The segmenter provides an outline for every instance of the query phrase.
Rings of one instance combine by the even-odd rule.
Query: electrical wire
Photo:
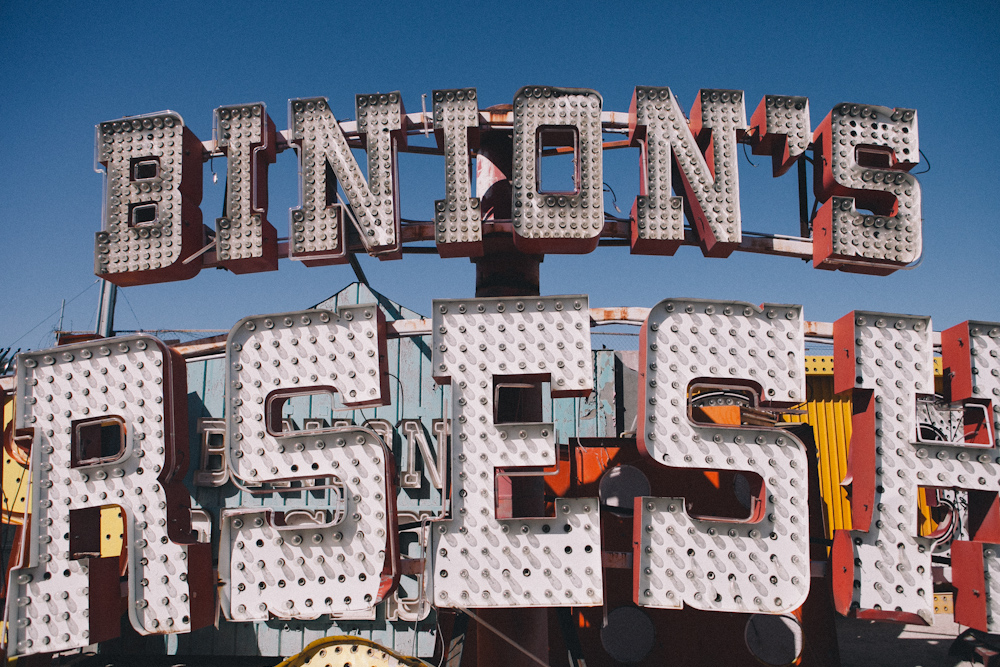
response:
[[[543,661],[507,635],[491,624],[484,620],[477,614],[466,608],[460,607],[455,607],[462,611],[472,618],[479,624],[495,634],[539,665],[543,667],[549,667],[548,663]]]
[[[119,293],[121,294],[125,301],[136,322],[137,326],[141,331],[142,327],[134,310],[130,302],[124,289],[119,289]]]
[[[612,199],[612,204],[615,209],[619,214],[621,211],[617,205],[617,200],[616,195],[614,191],[608,183],[604,182],[603,185],[603,191],[611,193]]]
[[[55,310],[40,321],[34,326],[11,343],[12,346],[27,336],[62,310],[64,306],[61,306]],[[66,306],[71,303],[81,296],[95,285],[99,283],[102,279],[98,278],[71,299],[66,302]]]

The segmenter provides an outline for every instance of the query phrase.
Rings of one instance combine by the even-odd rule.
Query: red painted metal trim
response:
[[[952,582],[956,589],[954,604],[954,618],[957,623],[987,632],[987,592],[985,580],[983,549],[981,543],[964,541],[954,541],[951,546],[952,562]]]
[[[391,454],[391,448],[387,446],[386,451],[385,489],[387,509],[386,514],[386,530],[385,559],[380,577],[380,585],[373,604],[380,602],[398,587],[401,571],[399,541],[399,531],[397,509],[396,503],[397,491],[395,483],[397,476],[394,458]]]
[[[849,495],[853,530],[868,532],[870,528],[873,512],[875,506],[877,457],[876,450],[876,423],[874,394],[872,390],[859,389],[854,391],[853,397],[852,432],[848,455],[848,471],[841,485],[849,486]]]
[[[996,490],[968,490],[969,508],[969,532],[972,540],[977,542],[1000,543],[1000,496]]]
[[[642,520],[642,509],[644,498],[640,497],[635,497],[633,507],[634,509],[632,525],[633,531],[633,550],[632,557],[633,563],[639,563],[641,559],[640,548],[641,550]],[[640,589],[640,567],[632,567],[632,601],[637,605],[641,603],[642,597],[642,592]]]
[[[830,258],[833,254],[832,237],[832,200],[827,200],[820,208],[813,220],[813,230],[812,234],[813,248],[813,268],[828,270],[836,270],[840,266]]]
[[[786,173],[798,158],[790,156],[788,134],[767,133],[767,97],[763,97],[751,117],[747,133],[748,137],[747,141],[751,146],[753,155],[769,155],[772,160],[772,177],[779,177]]]
[[[600,235],[580,238],[570,237],[536,238],[522,236],[514,229],[513,241],[517,250],[522,253],[532,255],[557,254],[587,254],[593,251],[598,247],[600,240]]]
[[[88,595],[89,625],[89,639],[93,644],[117,638],[120,634],[122,606],[120,597],[112,592],[119,592],[120,565],[118,556],[105,558],[87,558],[89,590],[95,593]],[[94,534],[99,538],[100,508],[95,506],[98,525]]]
[[[853,311],[833,322],[834,392],[838,394],[854,389],[857,383],[855,331],[855,312]]]
[[[196,541],[191,527],[190,516],[190,494],[182,481],[187,471],[189,461],[187,405],[187,376],[186,361],[179,353],[156,339],[148,339],[157,346],[163,355],[164,415],[164,433],[165,447],[163,468],[157,478],[164,488],[168,505],[167,533],[170,541],[181,544],[192,544]]]
[[[645,320],[640,328],[638,348],[638,372],[637,405],[636,438],[636,444],[639,451],[648,458],[652,458],[650,451],[647,447],[645,430],[647,406],[646,392],[647,388],[648,348],[647,335],[650,314],[647,314]]]
[[[904,624],[928,626],[927,621],[918,615],[913,613],[885,610],[880,610],[873,609],[869,610],[856,610],[853,617],[863,620],[867,620],[885,622],[892,622]]]
[[[950,388],[949,400],[953,402],[965,400],[972,398],[973,389],[971,355],[970,330],[968,320],[941,332],[942,365],[944,370],[946,388]]]
[[[212,565],[212,543],[197,543],[188,545],[188,583],[191,606],[191,631],[214,624],[215,623],[216,595],[218,584],[218,576]]]
[[[846,195],[846,189],[841,188],[836,184],[831,167],[831,156],[833,151],[832,122],[832,110],[817,127],[813,135],[814,161],[813,165],[814,181],[814,195],[818,201],[827,201],[833,194]]]
[[[855,555],[851,531],[845,530],[835,530],[831,555],[832,584],[834,606],[837,612],[845,616],[850,612],[853,595],[853,590],[855,579]]]

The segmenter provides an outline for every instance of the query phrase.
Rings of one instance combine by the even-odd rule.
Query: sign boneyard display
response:
[[[10,571],[6,608],[8,656],[77,650],[119,637],[122,600],[135,633],[168,636],[167,653],[248,653],[289,656],[323,635],[358,633],[398,653],[447,658],[440,618],[452,609],[473,618],[495,608],[570,609],[558,622],[570,656],[598,640],[577,637],[602,619],[600,643],[614,660],[640,663],[653,649],[605,637],[622,609],[659,628],[691,609],[754,620],[775,614],[809,630],[830,586],[827,607],[862,618],[930,624],[943,576],[954,593],[954,619],[985,632],[1000,632],[1000,323],[968,322],[935,334],[929,317],[853,311],[833,324],[807,322],[800,306],[667,298],[652,308],[591,309],[585,295],[435,300],[430,319],[403,310],[380,295],[360,294],[325,307],[242,319],[223,341],[177,350],[146,334],[102,339],[18,355],[14,423],[18,446],[30,452],[30,482],[22,545]],[[689,243],[718,258],[739,250],[811,257],[818,268],[887,274],[920,259],[920,185],[907,171],[919,160],[916,111],[838,104],[813,132],[806,97],[766,96],[747,123],[742,91],[701,90],[688,120],[670,89],[637,87],[628,112],[607,112],[595,90],[528,87],[518,92],[510,110],[479,110],[475,89],[434,91],[432,114],[406,114],[399,93],[357,96],[357,122],[338,123],[324,98],[291,100],[288,131],[278,133],[262,103],[216,109],[214,141],[201,143],[172,111],[102,123],[97,129],[97,156],[107,168],[106,205],[95,257],[96,274],[120,286],[191,278],[207,265],[242,273],[274,270],[282,256],[311,265],[347,262],[356,250],[395,260],[413,242],[434,241],[441,256],[483,256],[487,237],[505,236],[523,253],[588,253],[607,240],[628,241],[633,253],[669,255]],[[805,341],[816,336],[833,341],[833,390],[851,403],[850,523],[826,539],[823,508],[842,499],[820,495],[813,432],[782,421],[811,400]],[[743,236],[739,196],[738,143],[770,156],[777,177],[811,153],[818,210],[802,238]],[[429,222],[400,219],[395,154],[407,148],[407,133],[433,130],[445,162],[446,194]],[[485,131],[510,132],[510,219],[497,219],[473,194],[470,165]],[[603,207],[602,149],[640,146],[640,191],[628,220],[609,218]],[[301,199],[284,242],[267,217],[267,166],[288,146],[300,156]],[[213,232],[201,222],[201,164],[218,154],[227,156],[226,207]],[[609,322],[640,326],[638,354],[598,350],[590,330]],[[539,161],[552,151],[574,154],[574,190],[542,190]],[[922,529],[918,505],[951,493],[968,499],[933,531]],[[121,509],[123,558],[102,555],[102,507]],[[738,510],[718,510],[682,478],[686,469],[713,482],[715,495],[735,495]],[[517,478],[544,475],[545,493],[532,495]],[[367,179],[351,152],[367,148]],[[947,381],[935,388],[936,349]],[[771,655],[747,638],[748,657]],[[618,131],[629,140],[603,143],[603,133]],[[631,594],[621,593],[619,574],[631,577]]]

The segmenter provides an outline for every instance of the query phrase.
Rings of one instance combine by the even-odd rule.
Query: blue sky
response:
[[[921,148],[932,166],[922,177],[925,257],[917,268],[884,278],[825,272],[796,259],[738,254],[724,260],[703,258],[697,248],[683,248],[673,257],[630,256],[626,248],[601,248],[589,255],[547,256],[541,268],[544,294],[585,293],[594,306],[649,305],[676,296],[803,304],[807,319],[831,321],[855,308],[932,315],[938,330],[970,318],[1000,321],[998,193],[993,116],[1000,103],[996,3],[907,2],[743,5],[739,3],[372,3],[296,2],[55,3],[0,1],[0,229],[3,241],[4,285],[0,295],[0,347],[47,348],[61,300],[82,294],[66,308],[65,328],[92,329],[98,296],[93,269],[93,237],[100,227],[101,177],[93,171],[95,123],[172,108],[203,141],[211,138],[212,111],[218,106],[263,100],[279,129],[287,128],[287,99],[326,95],[338,119],[354,117],[354,94],[401,90],[408,111],[420,111],[421,94],[444,88],[477,87],[481,106],[510,102],[519,87],[532,84],[593,88],[603,95],[605,110],[627,111],[634,85],[670,86],[688,110],[699,88],[745,89],[748,116],[765,93],[809,96],[814,128],[835,104],[846,101],[918,109]],[[239,276],[208,269],[189,281],[123,289],[116,327],[227,329],[242,316],[310,307],[355,279],[349,266],[308,268],[284,259],[278,272]],[[429,313],[431,299],[472,296],[475,271],[468,260],[408,255],[395,263],[360,258],[373,287],[419,312]],[[766,160],[754,157],[757,168],[741,157],[740,172],[744,230],[796,235],[798,231],[795,173],[773,180]],[[430,219],[434,199],[444,196],[443,158],[407,155],[400,160],[402,211],[406,218]],[[287,150],[271,169],[269,220],[287,237],[289,208],[297,204],[296,156]],[[638,188],[638,150],[607,152],[604,173],[626,215]],[[207,164],[202,214],[210,227],[221,210],[225,163],[215,160],[216,185]]]

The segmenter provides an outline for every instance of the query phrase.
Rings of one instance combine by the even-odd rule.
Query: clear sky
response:
[[[688,111],[699,88],[745,89],[748,116],[765,93],[809,96],[814,128],[837,102],[852,102],[918,109],[921,148],[931,163],[923,176],[924,258],[919,267],[884,278],[819,271],[797,259],[739,254],[724,260],[703,258],[697,248],[683,248],[673,257],[630,256],[627,248],[601,248],[588,255],[548,256],[542,266],[543,294],[589,293],[592,306],[650,306],[663,298],[680,296],[803,304],[807,319],[831,321],[855,308],[932,315],[938,330],[970,318],[1000,321],[1000,226],[995,215],[1000,199],[994,113],[1000,106],[998,7],[996,2],[640,3],[266,2],[91,3],[0,0],[0,230],[3,241],[3,287],[0,291],[0,347],[49,347],[61,300],[79,296],[66,307],[65,329],[93,329],[98,295],[93,269],[94,234],[100,227],[102,177],[93,171],[95,123],[167,109],[178,111],[201,140],[211,139],[212,112],[217,106],[263,101],[279,129],[286,129],[288,99],[326,95],[338,119],[354,117],[354,94],[400,90],[408,111],[420,111],[421,94],[444,88],[477,87],[481,107],[510,102],[519,87],[531,84],[593,88],[603,95],[605,110],[627,111],[634,85],[670,86]],[[229,329],[242,316],[307,308],[355,279],[349,266],[310,268],[283,259],[277,272],[241,276],[207,269],[190,281],[122,289],[116,321],[117,328]],[[406,306],[429,314],[431,299],[472,296],[475,271],[468,260],[409,255],[394,263],[360,258],[373,287]],[[769,162],[752,156],[757,168],[741,157],[740,172],[744,230],[798,234],[795,176],[771,179]],[[430,220],[434,198],[444,197],[444,166],[442,158],[406,155],[400,166],[403,217]],[[296,156],[286,150],[271,169],[269,218],[282,237],[288,234],[288,208],[297,205]],[[605,175],[625,216],[638,189],[638,150],[606,152]],[[225,163],[205,165],[204,221],[212,227],[221,210]]]

